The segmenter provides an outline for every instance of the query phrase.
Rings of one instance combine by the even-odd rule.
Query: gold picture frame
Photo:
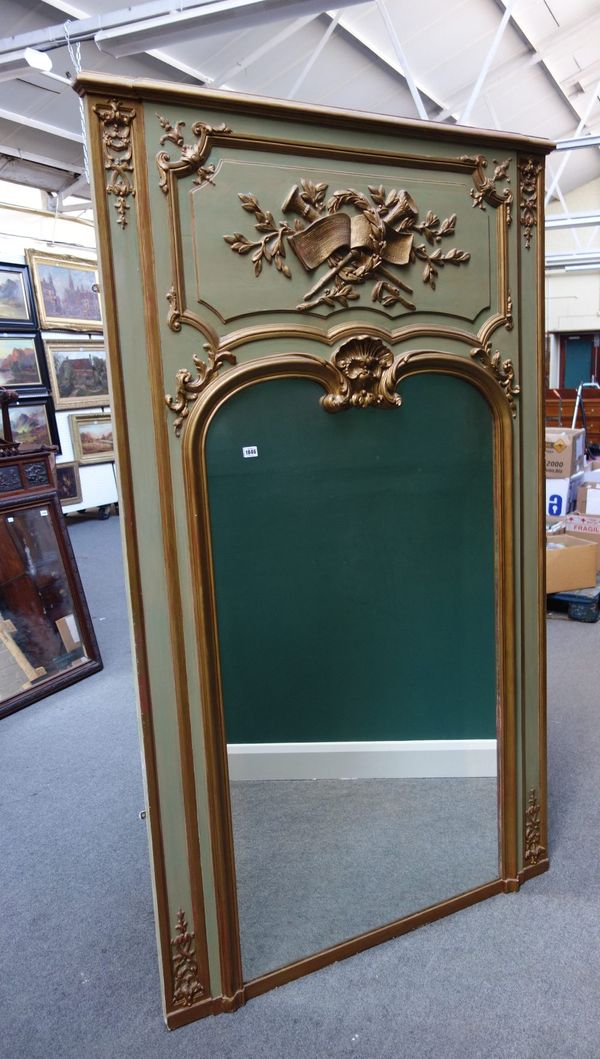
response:
[[[112,417],[110,413],[83,413],[70,415],[69,420],[75,459],[81,465],[115,461],[113,436]]]
[[[108,389],[106,344],[99,341],[79,341],[75,339],[54,340],[44,341],[54,403],[57,409],[84,408],[108,405],[110,401]]]
[[[59,499],[62,507],[82,503],[82,489],[78,463],[74,461],[67,461],[56,465],[57,489]]]
[[[68,256],[54,255],[28,248],[26,255],[31,274],[41,329],[70,330],[89,332],[103,331],[102,313],[99,295],[97,266],[95,261]]]

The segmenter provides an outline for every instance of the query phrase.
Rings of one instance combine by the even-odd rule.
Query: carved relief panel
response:
[[[81,78],[78,87],[87,96],[120,459],[128,566],[145,753],[158,942],[168,1026],[236,1007],[259,992],[519,883],[546,868],[540,368],[543,331],[540,290],[543,259],[540,189],[547,143],[464,129],[335,112],[185,89]]]

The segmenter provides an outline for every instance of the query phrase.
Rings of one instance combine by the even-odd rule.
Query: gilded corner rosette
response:
[[[131,128],[136,112],[134,108],[116,99],[112,99],[103,104],[95,104],[93,110],[102,125],[102,144],[104,167],[110,175],[110,179],[106,186],[106,194],[115,196],[114,206],[117,212],[119,225],[123,230],[127,226],[128,220],[127,216],[130,206],[126,199],[135,197],[136,193],[132,178],[134,170],[132,159]]]
[[[187,923],[183,909],[179,909],[177,916],[175,937],[171,939],[173,986],[172,1002],[175,1007],[189,1007],[204,996],[205,990],[199,979],[199,975],[195,951],[195,934],[187,930]]]
[[[534,161],[531,157],[519,161],[519,194],[520,220],[523,231],[525,247],[529,250],[531,245],[533,230],[538,225],[538,177],[543,168],[541,163]]]

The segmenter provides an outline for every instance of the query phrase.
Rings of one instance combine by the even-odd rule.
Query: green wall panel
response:
[[[206,449],[227,739],[234,743],[307,741],[495,738],[494,565],[492,419],[487,402],[472,385],[451,376],[429,374],[409,378],[402,383],[404,403],[400,409],[354,409],[334,416],[321,409],[319,385],[302,379],[271,380],[247,388],[229,400],[210,424]],[[243,458],[243,446],[258,446],[258,458]]]

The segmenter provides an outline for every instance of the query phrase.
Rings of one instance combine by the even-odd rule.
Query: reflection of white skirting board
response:
[[[232,780],[342,778],[495,777],[497,770],[496,740],[476,739],[450,740],[300,743],[228,744],[229,773]]]

